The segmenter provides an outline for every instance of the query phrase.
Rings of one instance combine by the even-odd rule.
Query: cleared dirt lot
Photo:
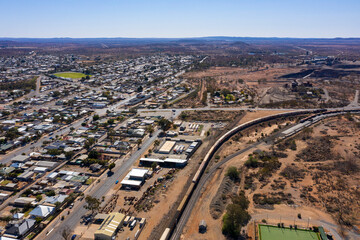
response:
[[[257,70],[251,70],[247,68],[241,68],[219,67],[213,67],[204,71],[186,73],[183,77],[190,79],[196,79],[210,77],[215,79],[217,84],[221,85],[223,87],[228,87],[233,88],[238,90],[245,86],[237,80],[242,79],[248,86],[258,86],[258,79],[266,79],[268,83],[279,77],[283,75],[301,70],[301,68],[290,68],[285,66],[279,65],[275,65],[274,67],[270,67],[267,69]]]
[[[180,118],[184,120],[191,121],[214,122],[221,121],[232,121],[238,116],[243,114],[243,111],[233,111],[213,110],[201,110],[199,111],[185,111],[180,114]]]

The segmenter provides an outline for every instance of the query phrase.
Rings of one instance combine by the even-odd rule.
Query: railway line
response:
[[[257,142],[227,157],[222,161],[216,164],[204,174],[205,170],[211,159],[219,148],[234,135],[239,132],[257,124],[280,118],[285,117],[296,116],[306,114],[313,114],[304,121],[302,121],[303,127],[309,126],[309,124],[303,124],[304,122],[312,124],[317,122],[321,119],[338,114],[343,114],[349,112],[359,112],[359,109],[355,109],[327,111],[326,109],[320,109],[316,110],[304,110],[278,114],[256,119],[240,125],[232,129],[219,138],[207,153],[200,165],[192,180],[192,182],[180,204],[174,217],[170,222],[160,239],[165,240],[169,239],[174,240],[178,240],[196,202],[199,198],[202,190],[206,183],[211,177],[214,172],[224,164],[233,158],[251,149],[256,147],[264,141]],[[289,137],[299,131],[295,131],[287,134],[285,137]]]

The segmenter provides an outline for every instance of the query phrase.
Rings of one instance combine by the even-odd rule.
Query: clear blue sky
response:
[[[213,36],[286,37],[360,37],[360,0],[216,0],[113,0],[0,0],[0,37],[156,37],[190,37]]]

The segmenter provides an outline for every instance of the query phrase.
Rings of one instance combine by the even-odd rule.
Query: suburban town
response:
[[[355,240],[360,239],[360,35],[359,2],[354,0],[334,1],[281,0],[275,1],[171,1],[27,0],[7,1],[0,1],[0,84],[0,240]]]
[[[4,236],[22,238],[37,234],[41,235],[54,224],[53,219],[62,219],[70,213],[76,203],[93,192],[95,196],[100,196],[98,204],[94,196],[95,205],[91,207],[93,212],[101,206],[107,214],[116,207],[117,213],[113,216],[120,218],[132,210],[124,205],[132,205],[136,208],[150,208],[144,197],[150,191],[149,187],[166,183],[174,170],[185,166],[188,160],[201,144],[199,125],[178,121],[177,126],[188,136],[180,138],[177,132],[169,131],[170,121],[174,118],[175,112],[166,117],[160,116],[137,116],[137,109],[157,109],[178,98],[186,96],[192,90],[180,75],[191,67],[194,61],[200,58],[195,56],[174,56],[158,55],[114,62],[94,64],[89,67],[82,63],[88,60],[72,55],[59,57],[51,55],[38,56],[33,51],[27,56],[12,58],[1,58],[1,78],[4,85],[9,86],[18,81],[29,82],[29,89],[2,91],[1,119],[1,203],[1,210],[4,215],[15,214],[19,221],[6,229]],[[126,195],[131,203],[114,205],[111,201],[119,196],[118,191],[138,190],[136,196]],[[105,221],[106,214],[86,216],[85,213],[81,222],[86,225],[93,221]],[[97,236],[105,233],[94,230],[91,234]],[[140,226],[147,220],[139,218]],[[113,185],[122,186],[115,191]],[[122,172],[127,174],[121,181]],[[160,133],[166,134],[159,138]],[[132,216],[131,223],[136,218]]]

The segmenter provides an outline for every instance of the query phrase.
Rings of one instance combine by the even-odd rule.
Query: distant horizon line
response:
[[[335,39],[360,39],[360,35],[359,37],[261,37],[239,36],[203,36],[201,37],[0,37],[0,39],[194,39],[215,38],[235,38],[266,39],[328,39],[326,40]]]

